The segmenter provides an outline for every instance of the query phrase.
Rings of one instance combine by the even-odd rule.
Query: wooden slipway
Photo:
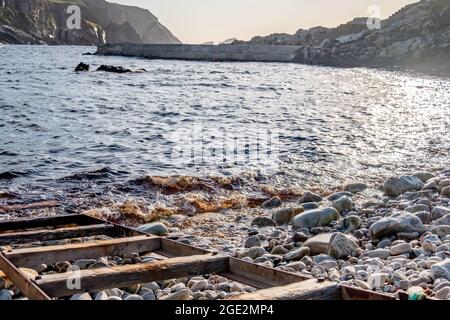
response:
[[[0,254],[0,268],[25,296],[34,300],[49,300],[62,297],[67,297],[77,293],[99,291],[105,289],[122,287],[149,282],[211,274],[219,274],[234,281],[256,288],[255,292],[233,296],[231,300],[346,300],[395,300],[394,296],[343,286],[327,281],[319,282],[314,279],[266,267],[180,243],[172,240],[147,234],[119,225],[84,215],[61,215],[49,217],[13,220],[0,222],[0,246],[4,246]],[[19,268],[32,268],[41,264],[49,264],[80,259],[88,259],[137,253],[151,253],[160,258],[154,262],[77,271],[81,286],[72,290],[67,284],[73,276],[73,271],[30,278]],[[72,239],[106,234],[113,239],[90,241],[70,244],[32,247],[14,249],[8,245],[23,244],[38,241]]]

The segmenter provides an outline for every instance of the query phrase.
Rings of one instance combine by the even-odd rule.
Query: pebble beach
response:
[[[228,209],[213,213],[205,213],[194,216],[174,215],[164,218],[159,221],[135,226],[138,230],[209,250],[240,258],[246,261],[324,281],[328,280],[338,283],[383,293],[396,295],[400,291],[406,292],[415,299],[426,297],[450,300],[450,169],[433,172],[420,172],[407,176],[391,177],[379,185],[368,185],[362,182],[350,182],[328,195],[305,191],[295,200],[284,201],[278,196],[267,199],[258,207],[246,210]],[[147,283],[125,288],[114,288],[98,292],[78,294],[66,298],[73,300],[215,300],[226,299],[238,294],[256,290],[218,275],[205,276]],[[66,272],[73,266],[83,270],[118,265],[141,263],[150,263],[160,258],[151,253],[140,255],[136,253],[125,256],[62,262],[51,265],[40,265],[33,269],[22,269],[31,276]],[[2,300],[26,299],[3,274],[0,281],[0,296]],[[105,240],[95,237],[90,239],[75,239],[70,241]],[[51,242],[32,245],[62,244],[59,240]]]

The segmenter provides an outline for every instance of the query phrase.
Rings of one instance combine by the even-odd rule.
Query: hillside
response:
[[[335,28],[314,27],[308,30],[300,30],[293,35],[283,34],[275,34],[263,37],[255,37],[247,42],[236,40],[235,44],[249,43],[254,44],[280,44],[297,45],[302,47],[295,60],[301,63],[349,67],[362,66],[383,66],[409,68],[421,71],[427,71],[434,70],[450,73],[450,0],[424,0],[406,6],[387,19],[381,21],[381,28],[370,30],[367,25],[367,18],[358,18]]]
[[[121,43],[125,42],[144,43],[181,43],[166,27],[160,23],[156,17],[147,10],[141,8],[110,3],[103,0],[0,0],[0,43],[19,44],[60,44],[83,45],[94,45],[106,43]],[[70,4],[77,4],[81,10],[81,30],[72,30],[67,27],[67,19],[71,16],[66,11]]]

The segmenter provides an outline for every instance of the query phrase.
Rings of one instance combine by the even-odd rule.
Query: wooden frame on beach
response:
[[[92,292],[110,288],[124,287],[143,283],[210,274],[219,274],[229,279],[256,288],[255,292],[233,296],[230,300],[327,300],[332,299],[395,300],[395,296],[340,285],[329,281],[320,282],[315,279],[247,262],[242,260],[148,234],[110,222],[84,215],[62,215],[60,216],[13,220],[0,222],[0,244],[5,246],[0,254],[0,268],[25,296],[34,300],[49,300],[84,292]],[[103,257],[128,255],[134,253],[151,253],[158,258],[151,262],[83,270],[38,276],[33,278],[22,272],[20,268],[32,268],[38,265]],[[17,244],[29,244],[37,241],[72,240],[82,237],[96,237],[105,235],[110,239],[94,240],[64,244],[36,245],[27,247],[13,248]],[[74,276],[74,272],[78,272],[80,287],[73,289],[66,284]]]

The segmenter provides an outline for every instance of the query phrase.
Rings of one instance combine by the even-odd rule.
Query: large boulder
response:
[[[309,248],[310,250],[310,254],[313,255],[325,254],[327,250],[333,234],[329,233],[328,234],[324,233],[313,237],[305,242],[303,246]]]
[[[75,69],[75,72],[85,72],[89,71],[90,67],[89,65],[82,62],[80,63],[79,63]]]
[[[283,225],[288,224],[291,222],[292,218],[301,213],[305,211],[303,207],[298,207],[300,208],[287,208],[278,210],[274,212],[272,216],[272,220],[278,225]]]
[[[359,248],[358,243],[357,245],[356,240],[351,237],[345,235],[341,233],[336,233],[331,237],[329,245],[327,249],[326,254],[336,259],[346,258],[352,254],[355,250]]]
[[[329,208],[324,208],[312,210],[301,213],[297,215],[292,219],[292,223],[293,227],[298,229],[301,228],[311,228],[325,226],[330,224],[331,222],[339,220],[341,217],[339,212],[335,208],[327,207]]]
[[[398,196],[406,192],[411,191],[418,191],[422,189],[424,185],[423,181],[418,178],[419,177],[413,176],[403,176],[399,177],[393,177],[389,178],[385,181],[383,185],[383,189],[385,194],[391,196]]]
[[[383,218],[372,224],[369,229],[369,233],[372,238],[378,238],[378,239],[395,235],[395,236],[399,233],[411,233],[416,232],[421,233],[425,231],[425,227],[422,222],[418,217],[413,214],[409,213],[396,213],[389,217]]]

